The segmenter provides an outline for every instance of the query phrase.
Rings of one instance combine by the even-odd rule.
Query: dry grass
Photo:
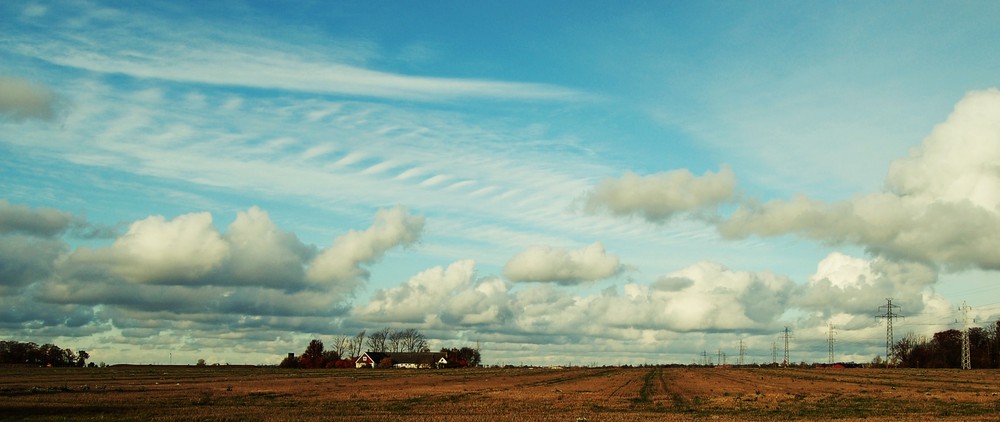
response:
[[[563,420],[771,420],[775,419],[922,420],[1000,420],[1000,387],[997,370],[763,369],[633,368],[414,370],[288,370],[273,368],[222,367],[0,368],[0,418],[31,420],[96,419],[111,420]]]

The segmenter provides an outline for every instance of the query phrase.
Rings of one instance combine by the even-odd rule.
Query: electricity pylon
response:
[[[783,366],[787,367],[789,363],[789,342],[790,336],[788,327],[786,326],[784,330],[784,336],[783,334],[784,342],[784,351]]]
[[[899,309],[899,305],[892,305],[892,298],[887,298],[887,305],[879,306],[879,309],[885,309],[885,314],[876,316],[876,319],[880,318],[884,318],[887,323],[886,346],[886,366],[888,367],[893,360],[892,357],[893,331],[893,319],[903,317],[897,313],[894,313],[893,309]]]
[[[962,359],[961,364],[963,370],[971,369],[971,354],[970,347],[969,324],[968,312],[970,308],[963,300],[963,304],[960,309],[963,313],[962,349]]]
[[[830,322],[828,330],[828,350],[829,356],[828,360],[830,364],[834,364],[834,344],[836,341],[834,338],[834,326]]]

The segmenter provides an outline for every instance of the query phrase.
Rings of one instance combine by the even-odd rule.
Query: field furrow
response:
[[[784,420],[848,419],[853,420],[997,420],[1000,413],[1000,385],[996,380],[997,370],[934,370],[644,367],[640,368],[569,368],[565,369],[493,368],[450,370],[295,370],[245,367],[117,367],[107,368],[0,368],[0,419],[33,420],[279,420],[639,420],[643,419]]]

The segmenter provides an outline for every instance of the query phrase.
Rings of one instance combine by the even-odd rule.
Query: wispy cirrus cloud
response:
[[[435,102],[462,99],[478,99],[536,101],[573,101],[596,97],[575,89],[539,83],[470,78],[417,76],[370,68],[365,65],[371,49],[363,43],[333,39],[312,48],[286,44],[270,39],[249,35],[250,31],[227,31],[193,23],[167,22],[155,14],[145,14],[134,11],[126,13],[113,9],[83,7],[76,16],[45,17],[46,27],[59,42],[37,37],[21,37],[12,43],[17,52],[61,66],[100,73],[177,82],[290,91],[317,94]]]
[[[108,74],[123,74],[138,78],[162,79],[171,81],[294,91],[323,94],[428,101],[439,101],[470,98],[516,100],[580,100],[588,96],[574,89],[541,84],[483,80],[412,76],[368,69],[334,62],[315,62],[297,58],[281,57],[261,57],[260,51],[253,55],[228,53],[228,57],[214,52],[231,50],[230,46],[215,46],[211,55],[206,51],[203,58],[196,52],[188,52],[186,56],[165,58],[153,57],[121,57],[109,52],[103,54],[83,55],[71,54],[43,57],[55,64]]]

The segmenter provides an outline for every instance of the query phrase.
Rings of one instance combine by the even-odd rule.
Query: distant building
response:
[[[447,357],[444,353],[436,352],[404,352],[394,353],[366,352],[355,361],[356,368],[371,368],[378,367],[384,359],[389,359],[393,368],[440,368],[445,367],[448,363]]]
[[[386,353],[376,352],[364,352],[355,362],[356,368],[376,368],[379,364],[387,355]]]

